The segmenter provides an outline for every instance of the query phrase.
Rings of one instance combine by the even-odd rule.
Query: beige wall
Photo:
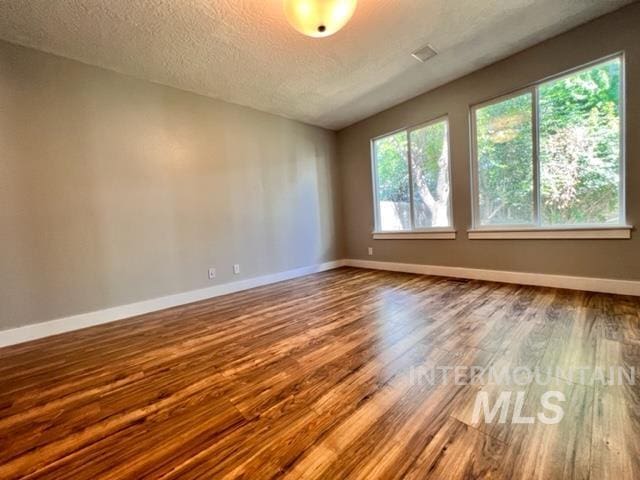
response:
[[[340,257],[335,142],[335,133],[268,114],[138,80],[40,52],[0,42],[0,330],[317,263]],[[207,267],[216,266],[219,278],[212,282],[207,279]],[[232,275],[232,263],[241,263],[242,275]]]
[[[471,212],[469,152],[469,106],[606,55],[623,50],[626,54],[627,116],[627,218],[637,228],[640,223],[640,5],[636,3],[465,77],[367,119],[338,133],[343,193],[343,210],[346,255],[350,258],[451,266],[640,280],[640,234],[634,231],[632,240],[467,240],[466,231],[471,225]],[[457,240],[372,240],[373,214],[369,138],[404,127],[428,121],[448,113],[450,122],[454,223],[458,233]],[[374,246],[374,257],[367,256],[367,246]]]

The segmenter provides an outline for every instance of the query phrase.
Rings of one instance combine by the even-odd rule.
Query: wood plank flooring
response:
[[[213,478],[362,479],[553,478],[640,479],[640,302],[637,298],[346,268],[335,270],[0,350],[0,479],[172,479]],[[479,391],[494,399],[505,389],[525,392],[524,411],[534,414],[545,389],[563,392],[565,417],[558,425],[483,422],[473,418],[472,412]],[[551,375],[549,387],[535,384],[507,387],[470,374],[467,382],[449,381],[442,369],[434,382],[416,381],[416,369],[443,366],[522,368],[564,367]],[[603,385],[590,376],[577,380],[562,373],[572,367],[606,367],[619,365],[636,369],[635,385]]]

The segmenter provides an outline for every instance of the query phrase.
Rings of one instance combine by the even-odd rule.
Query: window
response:
[[[451,229],[450,180],[448,125],[447,119],[440,119],[425,125],[383,136],[372,141],[376,223],[376,232],[404,232]]]
[[[475,143],[473,164],[474,198],[474,227],[492,229],[504,227],[547,228],[598,226],[619,226],[624,225],[622,137],[622,56],[613,58],[531,87],[512,95],[472,108],[472,117]]]
[[[531,224],[534,220],[533,164],[532,119],[532,93],[526,93],[476,110],[476,125],[479,204],[479,217],[481,225],[512,224]]]

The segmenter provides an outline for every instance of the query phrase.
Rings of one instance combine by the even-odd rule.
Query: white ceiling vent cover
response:
[[[415,51],[411,54],[414,58],[423,63],[437,55],[436,51],[431,45],[427,44],[427,45]]]

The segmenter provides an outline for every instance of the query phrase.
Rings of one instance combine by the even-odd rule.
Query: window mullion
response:
[[[377,151],[376,142],[372,140],[371,144],[372,168],[373,190],[374,212],[374,230],[377,231],[381,229],[380,211],[379,194],[378,192],[379,188],[378,170]]]
[[[408,175],[409,183],[409,196],[410,224],[410,228],[412,231],[415,230],[414,219],[414,209],[413,186],[413,179],[412,160],[410,140],[410,132],[408,129],[406,132],[407,137],[406,141],[407,147]]]
[[[533,187],[534,201],[534,222],[539,228],[541,225],[541,195],[540,193],[541,187],[540,150],[539,149],[539,91],[537,85],[532,88],[532,137],[533,177],[534,183]]]
[[[619,105],[619,156],[618,161],[619,183],[618,222],[623,225],[627,225],[626,198],[626,193],[627,189],[626,184],[627,173],[626,168],[626,93],[626,64],[623,53],[619,58],[620,64],[620,76],[618,97]]]
[[[472,224],[473,228],[477,228],[482,225],[480,217],[479,198],[480,198],[479,189],[479,169],[478,148],[478,144],[476,124],[477,121],[476,108],[472,108],[471,111],[470,121],[471,145],[471,187],[472,209]]]

